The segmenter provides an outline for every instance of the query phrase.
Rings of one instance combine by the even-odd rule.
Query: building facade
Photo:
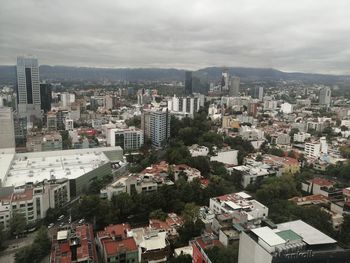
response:
[[[17,107],[19,116],[23,117],[27,117],[27,121],[31,120],[32,116],[39,118],[41,117],[41,103],[40,90],[39,69],[38,60],[33,57],[27,57],[21,56],[17,58],[17,71],[16,69],[17,77]]]
[[[8,149],[14,151],[15,147],[15,141],[14,124],[13,113],[11,108],[5,107],[0,107],[0,135],[1,133],[0,140],[0,150],[3,149]]]

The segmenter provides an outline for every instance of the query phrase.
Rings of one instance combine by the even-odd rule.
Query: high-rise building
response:
[[[239,95],[240,78],[238,77],[234,77],[230,79],[229,92],[229,96],[234,97],[238,97]]]
[[[20,117],[27,117],[27,122],[31,121],[32,117],[39,118],[41,117],[41,99],[40,94],[39,71],[39,67],[37,58],[21,56],[17,58],[17,100],[18,108],[17,106],[18,113]]]
[[[167,108],[166,111],[158,110],[146,110],[142,113],[141,122],[141,127],[144,133],[144,137],[152,140],[152,145],[158,147],[162,146],[162,145],[170,136],[170,116]]]
[[[319,104],[321,105],[330,106],[331,100],[331,89],[329,87],[325,87],[321,89],[319,95]]]
[[[207,94],[209,90],[209,84],[208,77],[207,73],[199,71],[195,71],[197,72],[192,72],[192,92],[194,93]]]
[[[185,95],[192,95],[193,91],[192,82],[192,73],[194,72],[190,71],[186,71],[185,74]]]
[[[44,84],[40,84],[40,91],[41,105],[41,109],[46,113],[51,110],[52,96],[52,89],[51,84],[43,83]]]
[[[223,73],[222,71],[222,77],[221,84],[222,90],[227,90],[225,91],[229,90],[229,74],[227,70],[226,69]]]
[[[258,96],[259,100],[262,100],[264,96],[264,88],[260,86],[259,88],[259,92]]]
[[[201,95],[197,94],[192,97],[176,97],[176,95],[168,100],[167,102],[168,106],[168,110],[172,113],[178,114],[184,116],[193,117],[196,112],[198,112],[201,106],[204,106],[204,95]]]
[[[12,149],[14,153],[15,145],[14,122],[12,109],[8,107],[0,107],[0,135],[1,133],[0,140],[0,149]]]

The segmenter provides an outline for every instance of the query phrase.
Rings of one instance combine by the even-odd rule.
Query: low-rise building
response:
[[[229,149],[225,149],[220,151],[215,154],[217,155],[211,156],[210,161],[216,161],[221,162],[228,165],[238,165],[238,159],[237,161],[238,154],[238,150]]]
[[[0,187],[0,224],[2,224],[5,231],[9,225],[9,221],[15,213],[19,213],[23,214],[26,220],[27,224],[31,225],[44,218],[45,218],[47,210],[50,208],[59,208],[67,204],[70,200],[69,180],[64,179],[60,180],[45,181],[34,185],[27,185],[20,188],[8,187]]]
[[[250,184],[257,184],[262,181],[266,178],[270,176],[276,176],[278,173],[278,168],[277,170],[270,166],[266,164],[256,162],[253,164],[251,164],[236,166],[228,169],[231,173],[232,176],[237,176],[238,174],[242,177],[241,181],[241,185],[245,188]]]
[[[104,262],[113,262],[117,263],[128,262],[132,262],[136,263],[139,262],[139,249],[136,244],[135,240],[131,233],[131,228],[129,224],[120,224],[118,225],[109,225],[102,231],[97,232],[96,237],[96,243]]]
[[[189,147],[188,148],[192,157],[203,156],[207,156],[209,153],[209,148],[205,146],[200,146],[196,144],[193,145]]]
[[[222,245],[217,236],[213,234],[207,233],[206,233],[202,235],[202,236],[194,238],[190,243],[192,247],[193,253],[192,262],[195,263],[211,263],[211,262],[208,256],[205,251],[207,249],[214,248],[212,247],[218,246],[222,246]]]
[[[78,262],[98,263],[98,258],[96,250],[92,224],[85,224],[83,225],[72,225],[71,229],[56,231],[52,234],[52,245],[49,263],[59,263],[65,262],[69,263]]]
[[[244,192],[239,192],[237,193],[227,194],[222,196],[211,198],[209,202],[209,208],[216,214],[230,214],[239,212],[242,215],[246,216],[247,220],[251,222],[251,221],[258,222],[263,219],[265,219],[268,215],[268,208],[262,204],[251,197],[251,196]]]
[[[167,262],[170,256],[170,244],[167,238],[167,233],[164,231],[155,230],[148,228],[136,228],[131,230],[131,234],[134,238],[139,248],[140,253],[139,262]]]
[[[283,174],[286,173],[294,174],[300,171],[300,165],[297,159],[296,159],[289,157],[281,157],[269,154],[265,154],[264,156],[263,154],[263,160],[262,162],[271,166],[277,167],[281,167],[282,168],[282,172]]]

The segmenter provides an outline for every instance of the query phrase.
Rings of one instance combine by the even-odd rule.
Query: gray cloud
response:
[[[83,66],[118,67],[174,67],[195,69],[208,66],[225,66],[270,67],[288,71],[295,71],[346,74],[350,74],[350,1],[346,0],[218,0],[136,0],[132,1],[116,0],[0,0],[0,64],[14,64],[18,54],[32,54],[38,57],[41,64]]]

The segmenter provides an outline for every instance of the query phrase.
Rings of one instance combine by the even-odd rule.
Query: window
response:
[[[22,208],[26,206],[25,204],[20,204],[20,208]]]

